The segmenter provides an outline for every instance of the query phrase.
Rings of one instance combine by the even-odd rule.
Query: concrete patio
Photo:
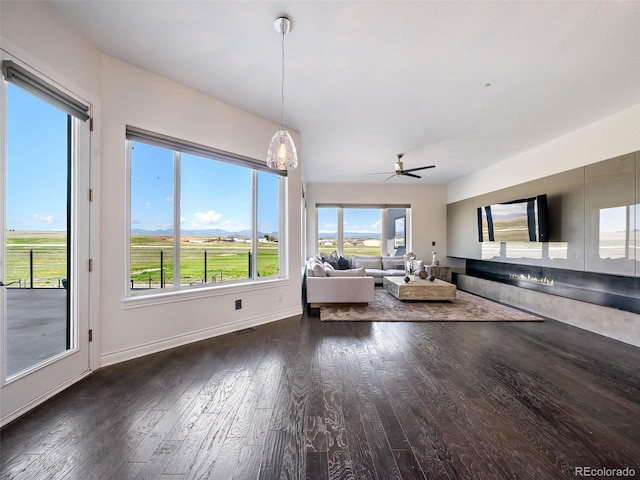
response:
[[[8,288],[6,292],[7,298],[7,323],[6,328],[7,376],[10,376],[50,358],[66,350],[66,306],[67,290],[54,288],[40,289],[30,289]]]

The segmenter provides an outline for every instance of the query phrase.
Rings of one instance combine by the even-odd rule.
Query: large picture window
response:
[[[409,224],[405,223],[410,216],[410,207],[406,205],[334,205],[317,205],[317,233],[318,239],[317,246],[318,252],[330,253],[335,250],[346,257],[354,255],[397,256],[406,254]]]
[[[152,135],[135,129],[128,129],[130,172],[130,290],[133,295],[160,289],[183,289],[276,277],[280,275],[279,237],[281,213],[281,173],[261,170],[258,162],[224,153],[186,143]]]

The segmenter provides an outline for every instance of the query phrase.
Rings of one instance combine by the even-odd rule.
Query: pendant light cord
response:
[[[285,70],[285,39],[284,41],[285,33],[284,21],[281,25],[282,45],[281,44],[282,55],[282,59],[281,92],[281,127],[284,131],[284,92]]]

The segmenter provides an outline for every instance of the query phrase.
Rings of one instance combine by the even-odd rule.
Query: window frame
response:
[[[404,209],[405,227],[405,251],[410,251],[411,239],[411,204],[374,204],[370,203],[358,204],[324,203],[316,203],[315,252],[319,252],[320,237],[319,232],[319,210],[324,208],[329,209],[336,209],[337,234],[336,243],[336,250],[340,255],[344,255],[344,211],[351,209],[377,209],[381,211],[381,228],[380,232],[381,244],[381,249],[380,254],[384,257],[388,256],[382,250],[385,237],[385,229],[395,227],[389,224],[388,210],[397,209]]]
[[[126,228],[125,283],[124,302],[132,306],[162,303],[189,298],[199,298],[256,288],[258,284],[266,287],[274,282],[281,282],[288,279],[285,267],[286,263],[284,258],[285,246],[284,236],[286,211],[285,194],[287,172],[268,169],[265,162],[152,132],[127,125],[125,142],[127,174],[126,181]],[[211,161],[235,165],[249,170],[251,177],[251,220],[252,238],[250,243],[252,257],[256,259],[251,262],[251,270],[248,278],[213,284],[180,285],[180,239],[181,235],[180,214],[181,207],[180,188],[180,163],[182,154],[194,155]],[[174,272],[172,285],[168,287],[139,290],[132,290],[130,285],[131,265],[131,206],[132,168],[131,147],[134,142],[142,143],[167,150],[173,154],[174,163],[173,168],[174,195],[173,208],[174,227],[173,238],[173,258]],[[261,278],[257,275],[257,253],[258,243],[257,235],[258,195],[259,191],[258,178],[259,170],[278,177],[278,274]]]

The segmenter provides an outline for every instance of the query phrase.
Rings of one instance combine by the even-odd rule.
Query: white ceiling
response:
[[[365,173],[392,171],[396,153],[405,153],[404,168],[435,164],[437,168],[424,171],[422,180],[396,177],[389,182],[446,183],[640,103],[640,1],[472,1],[468,2],[394,1],[156,1],[54,0],[49,3],[105,53],[154,72],[274,122],[280,122],[281,36],[274,30],[273,21],[283,13],[291,17],[294,29],[286,36],[285,124],[301,133],[305,180],[309,182],[383,182],[384,175],[370,176]]]

